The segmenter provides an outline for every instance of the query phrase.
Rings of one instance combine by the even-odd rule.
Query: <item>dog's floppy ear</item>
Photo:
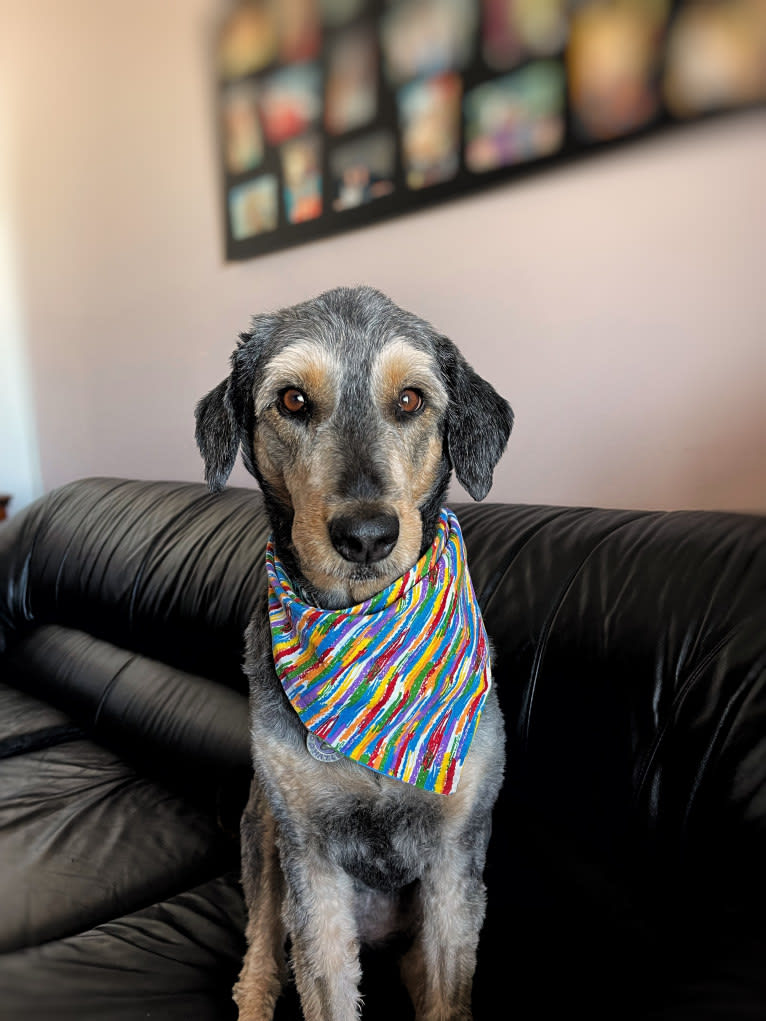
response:
[[[234,466],[239,445],[239,430],[230,395],[231,379],[227,377],[197,403],[195,410],[196,426],[195,436],[198,447],[203,457],[205,469],[205,479],[211,492],[220,492],[224,487]]]
[[[449,400],[446,425],[446,440],[447,452],[458,479],[474,500],[483,500],[491,488],[494,468],[504,451],[513,425],[514,415],[509,403],[485,380],[474,371],[451,341],[442,336],[439,348],[439,356],[447,385]]]
[[[237,348],[231,353],[231,374],[199,401],[195,409],[196,425],[195,438],[205,463],[205,479],[212,493],[223,489],[234,467],[238,450],[241,446],[244,465],[251,474],[258,477],[253,455],[252,445],[255,420],[253,401],[253,390],[260,362],[278,322],[278,317],[268,314],[252,316],[252,329],[248,332],[240,333]]]

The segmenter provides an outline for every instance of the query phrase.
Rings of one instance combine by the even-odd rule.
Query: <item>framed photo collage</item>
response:
[[[760,105],[766,98],[766,0],[321,0],[240,0],[228,8],[217,39],[218,110],[227,260],[245,259],[419,209],[660,128],[732,109]]]

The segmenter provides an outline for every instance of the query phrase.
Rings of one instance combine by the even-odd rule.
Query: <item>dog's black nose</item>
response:
[[[340,515],[332,519],[329,525],[330,538],[335,548],[343,558],[354,563],[367,564],[380,561],[390,553],[396,543],[399,533],[399,522],[395,515],[381,513],[371,516],[359,514]]]

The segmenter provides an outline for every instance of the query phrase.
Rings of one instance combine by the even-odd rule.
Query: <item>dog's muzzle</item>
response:
[[[347,561],[359,564],[370,564],[378,562],[390,554],[396,544],[399,534],[399,521],[396,515],[386,513],[364,514],[359,512],[335,516],[329,523],[329,536],[336,551]]]

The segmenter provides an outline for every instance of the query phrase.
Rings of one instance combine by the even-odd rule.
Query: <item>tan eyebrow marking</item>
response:
[[[403,338],[397,338],[386,345],[376,358],[372,368],[372,383],[374,390],[383,400],[394,398],[405,386],[423,390],[431,404],[440,409],[446,407],[448,397],[431,358],[428,353],[416,347]]]
[[[268,365],[255,397],[255,412],[258,416],[273,402],[278,392],[287,387],[293,386],[305,391],[308,396],[315,399],[319,396],[327,397],[333,389],[332,383],[337,380],[339,373],[339,366],[326,347],[316,340],[307,339],[292,344],[276,354]]]

